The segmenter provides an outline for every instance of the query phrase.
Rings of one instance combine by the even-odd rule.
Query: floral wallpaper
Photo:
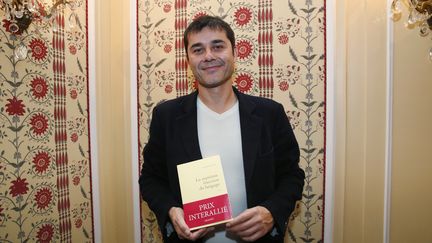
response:
[[[195,89],[193,76],[187,65],[182,39],[184,30],[193,19],[201,15],[216,15],[221,17],[232,26],[236,34],[236,44],[238,52],[238,63],[233,83],[241,92],[273,99],[283,104],[293,127],[301,149],[301,167],[305,170],[306,178],[302,201],[298,203],[296,210],[291,216],[285,242],[323,242],[324,204],[325,138],[325,117],[326,107],[325,103],[326,77],[325,50],[325,1],[299,0],[244,0],[238,1],[224,0],[138,0],[138,26],[137,30],[138,68],[139,149],[141,152],[147,140],[152,109],[160,102],[190,93]],[[141,211],[142,242],[162,242],[154,214],[148,208],[143,201]],[[144,162],[140,153],[140,166]]]
[[[51,23],[41,18],[36,18],[26,30],[16,30],[14,22],[0,13],[0,27],[0,242],[93,242],[93,229],[90,144],[88,98],[87,22],[87,0],[76,0],[73,13],[68,9],[59,11]]]

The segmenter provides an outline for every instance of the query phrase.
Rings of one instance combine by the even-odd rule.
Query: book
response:
[[[232,211],[227,190],[222,166],[220,156],[214,156],[194,161],[178,165],[177,168],[181,193],[183,204],[184,218],[186,223],[191,230],[207,227],[227,222],[232,219]]]

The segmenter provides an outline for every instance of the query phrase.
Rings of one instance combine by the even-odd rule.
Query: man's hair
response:
[[[229,40],[231,44],[233,53],[234,53],[235,43],[235,36],[234,32],[228,23],[227,23],[219,17],[215,16],[204,15],[197,18],[186,28],[183,39],[185,51],[187,56],[188,52],[188,45],[189,41],[188,38],[189,34],[193,33],[197,33],[201,31],[202,31],[203,28],[207,27],[211,29],[212,30],[220,30],[225,31],[226,35]]]

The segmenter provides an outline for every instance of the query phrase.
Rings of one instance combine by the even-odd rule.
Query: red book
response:
[[[219,224],[232,220],[232,212],[225,182],[223,170],[219,155],[206,158],[186,163],[177,166],[179,181],[182,197],[185,222],[189,227],[192,230]]]

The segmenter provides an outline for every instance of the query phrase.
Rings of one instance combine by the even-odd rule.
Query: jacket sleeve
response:
[[[146,201],[149,207],[155,214],[163,236],[168,218],[168,212],[171,207],[181,207],[180,203],[176,201],[170,188],[167,167],[165,148],[165,132],[166,130],[163,115],[159,112],[158,107],[154,107],[152,119],[149,131],[149,139],[143,150],[143,155],[144,161],[139,180],[140,190],[143,200]]]
[[[302,198],[302,194],[305,176],[304,172],[299,166],[299,159],[300,153],[298,144],[288,119],[282,105],[278,103],[278,106],[273,117],[275,117],[274,121],[274,125],[271,126],[273,147],[274,151],[275,175],[275,192],[265,201],[260,205],[267,208],[271,213],[274,219],[276,228],[279,234],[283,236],[284,235],[289,218],[295,207],[296,202]]]

